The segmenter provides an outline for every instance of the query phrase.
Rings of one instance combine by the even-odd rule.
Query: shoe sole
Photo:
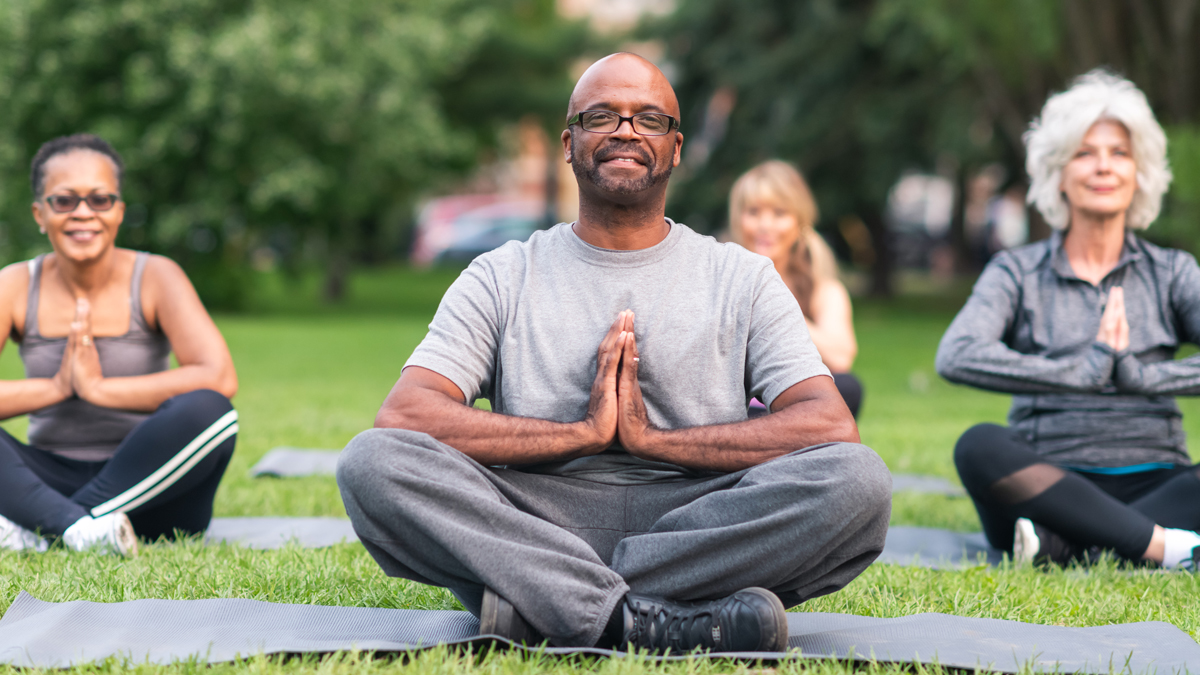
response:
[[[1040,551],[1040,541],[1033,524],[1029,519],[1021,518],[1015,522],[1013,550],[1013,562],[1019,564],[1032,564]]]
[[[769,652],[787,652],[789,648],[788,642],[789,634],[786,610],[777,595],[763,588],[751,587],[739,592],[739,594],[750,594],[758,596],[768,603],[772,609],[773,621],[769,624],[763,626],[762,639],[758,651]]]
[[[130,520],[126,514],[120,513],[116,519],[114,535],[114,540],[116,544],[117,550],[121,555],[128,557],[134,557],[138,555],[138,540]]]

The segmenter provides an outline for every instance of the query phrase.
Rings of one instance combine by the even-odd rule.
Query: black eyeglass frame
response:
[[[64,214],[74,212],[78,207],[80,202],[86,202],[92,211],[100,213],[110,211],[115,205],[121,201],[121,196],[113,193],[104,193],[96,192],[83,196],[74,194],[68,195],[55,194],[43,197],[43,201],[47,204],[51,211]],[[71,200],[70,207],[61,210],[55,206],[52,200],[57,198]],[[107,207],[99,208],[92,202],[95,197],[111,198],[111,202]]]
[[[578,123],[581,129],[590,133],[607,134],[615,133],[624,122],[628,121],[633,131],[641,136],[663,136],[680,127],[680,121],[669,114],[654,112],[642,112],[626,117],[609,110],[587,110],[578,112],[567,121],[568,127]],[[618,124],[610,131],[597,131],[585,128],[582,123],[582,116],[588,113],[601,113],[615,115],[618,119]],[[670,122],[666,131],[659,133],[642,133],[634,123],[635,117],[658,116],[669,118]]]

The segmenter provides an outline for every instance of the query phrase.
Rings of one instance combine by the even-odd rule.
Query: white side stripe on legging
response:
[[[175,483],[192,467],[206,456],[222,442],[238,431],[236,410],[231,410],[207,428],[161,467],[132,487],[106,502],[95,507],[91,511],[92,517],[99,517],[115,511],[128,511],[144,503]]]

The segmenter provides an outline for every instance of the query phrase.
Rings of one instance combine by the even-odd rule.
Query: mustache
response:
[[[650,155],[644,149],[632,144],[626,147],[616,146],[606,146],[596,151],[593,156],[594,161],[599,162],[605,161],[615,155],[620,154],[636,154],[642,163],[648,165],[652,164]]]

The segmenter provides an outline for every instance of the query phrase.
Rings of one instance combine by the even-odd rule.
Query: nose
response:
[[[95,211],[93,211],[87,201],[81,199],[74,210],[71,211],[69,215],[73,218],[85,219],[95,216]]]
[[[617,136],[623,138],[633,138],[639,136],[634,129],[632,119],[624,119],[619,121],[617,129],[612,132],[612,136]]]

